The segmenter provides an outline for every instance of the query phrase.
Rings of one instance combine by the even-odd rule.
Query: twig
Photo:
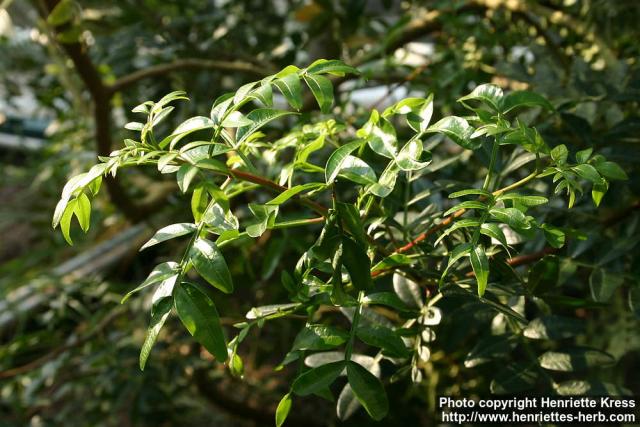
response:
[[[179,59],[169,63],[155,65],[150,67],[135,71],[128,75],[119,78],[107,88],[112,93],[121,91],[143,79],[163,75],[175,71],[190,69],[202,69],[228,71],[245,73],[259,77],[264,77],[269,74],[271,70],[257,67],[249,62],[212,60],[193,58]]]

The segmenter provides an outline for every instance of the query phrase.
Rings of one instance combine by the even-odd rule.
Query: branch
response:
[[[290,189],[280,185],[266,178],[238,170],[229,170],[228,175],[244,181],[254,183],[279,193],[282,193]],[[295,196],[291,199],[297,201],[301,204],[310,208],[324,217],[328,212],[327,208],[311,200]]]
[[[135,71],[130,74],[117,79],[117,80],[107,88],[112,93],[121,91],[143,79],[159,76],[176,71],[191,69],[199,69],[218,70],[245,73],[261,78],[269,74],[272,70],[268,68],[261,68],[251,63],[239,61],[225,61],[191,58],[176,60],[170,63],[154,65],[147,68]]]

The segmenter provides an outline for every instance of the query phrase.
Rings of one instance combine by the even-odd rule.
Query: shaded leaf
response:
[[[169,297],[164,297],[153,305],[150,324],[148,328],[144,342],[142,346],[139,358],[139,366],[141,370],[144,370],[145,365],[152,348],[170,312],[173,305],[173,299]]]
[[[483,247],[481,246],[477,246],[470,252],[470,258],[472,267],[475,274],[478,287],[478,295],[483,296],[487,285],[489,274],[489,265],[487,257]]]
[[[349,338],[349,333],[339,328],[327,325],[308,325],[299,332],[292,346],[292,350],[329,350],[345,343]]]
[[[548,351],[541,355],[538,359],[541,367],[549,370],[567,372],[571,372],[595,368],[604,368],[612,366],[616,363],[615,358],[609,354],[598,350],[585,348],[577,348],[563,351]]]
[[[345,367],[345,362],[343,361],[336,362],[325,364],[309,370],[298,376],[292,385],[292,391],[301,396],[305,396],[319,391],[331,385],[338,377]]]
[[[189,283],[183,283],[175,288],[174,296],[176,312],[184,325],[191,335],[210,353],[215,356],[218,361],[223,362],[227,360],[228,356],[228,352],[223,330],[219,320],[219,316],[214,303],[205,292],[201,291],[197,286]]]
[[[365,368],[358,364],[351,361],[347,363],[347,375],[348,381],[356,397],[368,413],[374,420],[379,421],[387,415],[389,409],[387,396],[383,386],[379,379],[372,374]]]
[[[371,288],[373,285],[370,272],[371,264],[370,260],[364,248],[352,239],[346,236],[342,236],[342,242],[343,248],[342,261],[348,272],[354,287],[359,290],[365,290]]]
[[[195,268],[202,277],[209,283],[220,290],[226,293],[231,293],[233,290],[233,283],[225,260],[215,243],[206,239],[198,238],[195,242],[191,250],[190,255],[191,260]]]
[[[524,336],[531,339],[545,339],[552,340],[568,338],[575,336],[583,331],[584,327],[582,322],[573,318],[563,317],[556,315],[547,315],[535,319],[530,322],[523,331]]]

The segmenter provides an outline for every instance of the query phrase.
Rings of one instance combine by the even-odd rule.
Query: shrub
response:
[[[482,335],[464,362],[469,369],[498,358],[512,358],[508,369],[495,374],[490,386],[493,393],[514,393],[536,385],[559,394],[576,394],[591,386],[587,381],[555,382],[550,373],[611,364],[612,356],[593,348],[556,346],[538,357],[532,349],[532,340],[561,340],[576,335],[583,325],[578,319],[565,316],[565,308],[585,305],[581,299],[560,295],[554,287],[559,273],[559,260],[553,256],[570,239],[581,239],[581,234],[564,221],[558,225],[540,219],[548,205],[562,203],[558,195],[566,194],[569,209],[588,188],[597,207],[612,181],[626,179],[624,170],[588,148],[571,155],[565,145],[550,146],[521,113],[532,108],[554,114],[554,107],[543,97],[531,91],[504,92],[496,85],[482,84],[458,101],[469,116],[447,116],[433,122],[433,97],[404,99],[380,112],[374,109],[360,128],[331,114],[334,101],[332,77],[358,71],[338,60],[318,60],[303,70],[293,66],[216,99],[208,116],[191,117],[165,136],[157,128],[172,113],[174,102],[188,99],[184,92],[172,92],[156,102],[147,101],[132,109],[147,119],[125,125],[139,134],[85,173],[70,179],[54,212],[53,227],[60,226],[65,239],[71,244],[70,227],[74,216],[84,232],[89,229],[91,204],[105,175],[115,175],[122,168],[153,165],[163,174],[175,174],[180,191],[189,194],[193,222],[171,224],[159,230],[141,249],[183,236],[187,241],[182,257],[155,266],[145,281],[122,299],[153,286],[150,326],[139,357],[142,370],[167,317],[173,309],[191,335],[234,375],[242,376],[243,364],[237,350],[252,328],[262,328],[269,320],[303,314],[307,320],[281,365],[300,361],[297,375],[277,409],[276,425],[282,425],[296,396],[331,395],[330,386],[345,372],[347,379],[336,404],[339,417],[346,418],[361,405],[374,420],[385,418],[389,406],[382,379],[393,382],[408,375],[414,383],[422,382],[431,347],[437,345],[435,331],[444,314],[459,328],[466,328],[466,316],[457,325],[454,311],[438,308],[444,301],[472,301],[478,313],[493,313],[483,324],[493,332]],[[282,270],[281,282],[290,300],[252,309],[231,340],[227,340],[215,304],[216,292],[232,293],[235,285],[223,254],[224,247],[242,239],[259,238],[265,231],[304,226],[319,232],[316,241],[303,251],[293,271]],[[431,152],[437,144],[446,144],[453,160],[461,155],[477,155],[487,165],[483,182],[441,182],[436,190],[420,186],[420,181],[435,182],[446,161],[434,168]],[[277,90],[294,110],[304,109],[303,84],[307,85],[326,119],[305,125],[303,116],[273,108],[273,91]],[[263,203],[238,204],[239,195],[251,191],[261,192]],[[333,316],[319,316],[320,307],[331,307],[350,321],[347,329]],[[523,241],[536,242],[541,251],[515,256]],[[278,139],[264,130],[279,120],[288,124]],[[286,219],[282,213],[284,204],[298,205],[295,216]],[[610,282],[601,280],[595,292],[610,293]],[[516,267],[539,261],[525,276]],[[438,196],[438,189],[448,193],[446,200]]]

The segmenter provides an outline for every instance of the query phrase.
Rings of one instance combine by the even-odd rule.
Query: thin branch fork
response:
[[[187,59],[181,59],[168,63],[151,66],[131,73],[118,79],[107,88],[112,94],[123,90],[144,79],[164,75],[171,72],[176,71],[192,69],[202,69],[226,71],[246,73],[261,78],[269,74],[273,70],[258,67],[248,62],[236,61],[227,61],[189,58]]]

